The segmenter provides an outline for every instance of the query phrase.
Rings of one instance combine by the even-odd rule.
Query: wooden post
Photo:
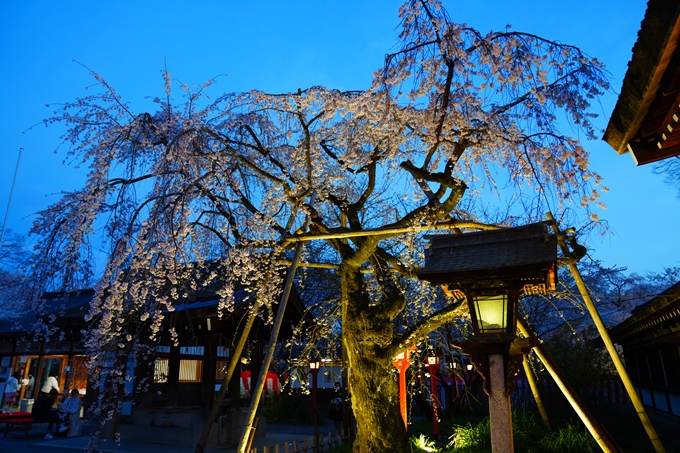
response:
[[[598,331],[621,379],[642,423],[645,430],[657,453],[665,453],[665,450],[645,410],[643,403],[635,390],[634,386],[612,341],[595,305],[590,296],[585,284],[575,263],[571,262],[569,267],[575,282]],[[560,233],[552,213],[548,212],[545,217],[553,221],[552,228],[557,237],[558,243],[562,249],[564,256],[569,256],[569,250],[563,237]]]
[[[525,337],[535,339],[538,344],[533,349],[564,395],[600,447],[605,452],[619,452],[620,450],[611,440],[594,419],[589,411],[568,382],[564,379],[552,360],[548,355],[522,316],[518,314],[517,319],[517,326]]]
[[[252,428],[249,432],[249,435],[247,440],[247,444],[246,451],[248,451],[251,449],[252,443],[253,442],[258,423],[259,418],[255,418]]]

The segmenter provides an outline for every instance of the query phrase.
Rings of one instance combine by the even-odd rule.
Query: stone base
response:
[[[243,430],[248,417],[248,413],[242,411],[230,410],[224,416],[223,414],[224,420],[223,426],[226,426],[227,444],[239,444]],[[266,436],[266,419],[263,415],[258,418],[258,425],[254,436],[260,438]]]
[[[195,446],[202,435],[205,425],[200,409],[174,412],[168,411],[151,411],[144,409],[133,409],[130,417],[120,417],[117,429],[121,440],[168,445],[178,445],[191,447]],[[227,443],[227,429],[223,419],[218,419],[218,423],[213,423],[206,447],[210,448]],[[115,435],[113,427],[109,426],[110,430],[106,430],[105,438],[113,438]],[[127,418],[128,423],[121,422]]]

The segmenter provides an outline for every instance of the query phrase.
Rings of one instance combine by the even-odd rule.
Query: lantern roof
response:
[[[518,283],[538,283],[546,281],[549,273],[554,272],[557,256],[557,240],[555,235],[550,233],[548,228],[552,220],[522,226],[488,231],[479,231],[461,234],[428,235],[431,244],[426,252],[424,269],[417,273],[418,278],[437,284],[447,284],[458,283],[469,286],[481,281],[499,280],[501,284],[514,285]]]

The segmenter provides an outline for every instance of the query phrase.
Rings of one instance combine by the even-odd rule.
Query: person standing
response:
[[[3,411],[11,411],[12,405],[14,405],[16,398],[18,394],[19,385],[20,373],[17,371],[10,376],[5,383],[5,387],[3,397]]]
[[[60,393],[59,383],[58,380],[59,372],[55,369],[51,369],[48,377],[41,389],[41,394],[49,395],[51,390],[53,389]]]
[[[33,375],[29,374],[26,385],[26,388],[24,396],[26,398],[33,398],[33,392],[35,383],[35,379]]]

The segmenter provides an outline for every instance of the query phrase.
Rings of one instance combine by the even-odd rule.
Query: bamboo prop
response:
[[[229,383],[230,382],[240,358],[242,352],[248,339],[250,332],[257,316],[258,311],[262,305],[259,301],[256,302],[247,319],[245,325],[238,342],[231,356],[227,370],[221,384],[220,389],[216,397],[210,414],[207,420],[201,437],[194,450],[195,453],[203,453],[213,424],[217,417]],[[265,280],[265,286],[269,280],[269,274]]]
[[[635,389],[633,384],[600,316],[598,311],[590,296],[586,286],[575,263],[569,263],[569,268],[576,284],[589,312],[619,375],[648,436],[654,447],[656,453],[665,453],[665,449],[659,437],[646,412],[643,404]],[[549,220],[553,221],[552,226],[553,230],[557,237],[558,242],[565,256],[569,256],[569,250],[566,244],[563,236],[559,234],[558,228],[552,213],[548,212],[546,216]]]
[[[537,345],[533,349],[570,404],[600,447],[606,453],[615,453],[621,451],[612,441],[600,425],[596,423],[592,415],[585,406],[569,383],[564,379],[552,360],[545,351],[543,346],[532,331],[522,316],[518,314],[517,321],[518,327],[523,335],[528,338],[536,340]]]
[[[224,377],[219,391],[215,399],[212,409],[201,436],[195,448],[194,453],[204,453],[205,448],[212,426],[218,415],[223,399],[226,394],[228,385],[232,378],[241,355],[258,314],[259,310],[263,304],[259,298],[255,303],[248,316],[245,325],[238,342],[230,358],[227,370]],[[287,226],[287,230],[291,229],[297,213],[297,210],[290,215]],[[264,280],[263,287],[267,286],[271,277],[271,269]]]
[[[407,227],[397,227],[370,229],[366,230],[330,233],[312,234],[307,234],[296,236],[292,236],[284,239],[283,244],[306,242],[317,240],[338,239],[343,239],[357,237],[403,234],[411,232],[429,230],[469,228],[487,230],[497,230],[505,228],[500,226],[471,221],[450,220],[434,224],[433,225],[427,224],[416,225]]]
[[[346,316],[347,300],[341,300],[341,330],[340,334],[341,356],[342,363],[341,374],[342,385],[344,386],[343,398],[347,398],[347,395],[351,394],[352,388],[350,381],[352,375],[346,345],[344,341],[344,321]],[[339,434],[335,428],[335,435],[333,439],[342,438],[345,430],[351,433],[350,429],[354,426],[353,419],[353,413],[350,405],[346,404],[342,404],[342,429]],[[347,226],[348,220],[346,215],[343,211],[341,214],[341,225],[344,229]],[[349,244],[346,238],[341,240],[345,244]],[[340,273],[342,279],[342,270]]]
[[[303,242],[299,242],[296,246],[293,262],[290,266],[274,323],[266,353],[254,392],[251,396],[251,403],[246,421],[240,441],[238,452],[245,453],[247,440],[250,432],[258,405],[261,398],[266,380],[266,375],[268,371],[275,351],[277,338],[279,333],[288,299],[291,291],[298,263],[302,253]],[[308,228],[311,221],[311,216],[307,215],[304,227],[305,231]],[[316,194],[312,194],[310,203],[313,203]]]
[[[523,361],[523,365],[526,376],[532,393],[538,408],[539,413],[544,424],[548,431],[548,432],[552,432],[552,430],[549,419],[542,400],[533,372],[528,362],[528,356]]]

